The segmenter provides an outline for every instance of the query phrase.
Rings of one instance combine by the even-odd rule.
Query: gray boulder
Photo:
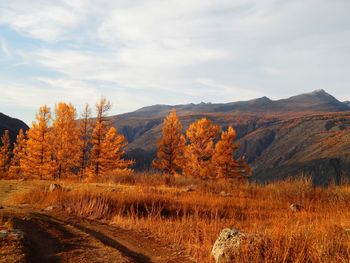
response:
[[[266,245],[264,241],[261,236],[253,234],[247,234],[233,228],[232,229],[226,228],[221,231],[218,237],[213,246],[211,253],[214,258],[216,263],[228,263],[233,261],[239,254],[242,248],[244,248],[244,251],[249,251],[249,254],[254,255],[259,255],[259,257],[262,257]],[[262,261],[262,258],[257,259]]]
[[[219,236],[215,242],[212,250],[211,253],[217,263],[228,262],[231,258],[235,251],[239,249],[242,239],[245,235],[237,229],[234,229],[224,228],[219,235]]]

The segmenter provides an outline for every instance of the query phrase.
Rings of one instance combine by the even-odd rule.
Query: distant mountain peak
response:
[[[265,102],[269,102],[273,101],[269,98],[265,96],[259,98],[252,100],[254,101]]]
[[[350,107],[350,101],[346,100],[348,101],[343,101],[343,105],[344,104],[349,107]]]
[[[323,89],[317,89],[313,91],[312,90],[311,94],[329,94]]]

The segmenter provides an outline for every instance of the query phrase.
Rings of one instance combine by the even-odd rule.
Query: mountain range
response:
[[[341,102],[323,90],[317,90],[312,92],[298,95],[286,99],[274,100],[264,97],[252,100],[227,103],[208,103],[177,105],[156,105],[142,108],[136,111],[111,117],[115,126],[127,137],[129,144],[127,153],[129,157],[136,160],[138,169],[149,168],[151,161],[155,155],[157,141],[161,136],[162,121],[171,109],[175,108],[185,130],[193,122],[203,117],[207,117],[224,129],[231,125],[235,127],[237,134],[237,139],[240,146],[236,157],[244,155],[255,171],[251,179],[261,182],[276,180],[303,174],[310,175],[316,184],[326,184],[332,181],[339,182],[342,177],[350,177],[349,161],[350,151],[350,102]]]
[[[171,109],[175,108],[185,131],[191,123],[203,117],[207,117],[224,130],[231,124],[237,131],[237,142],[240,146],[235,157],[245,156],[253,169],[252,180],[262,182],[287,178],[303,174],[311,176],[315,184],[327,184],[333,181],[338,183],[344,178],[350,178],[350,101],[341,102],[323,90],[317,90],[312,92],[298,95],[286,99],[274,100],[264,97],[251,100],[227,103],[207,103],[176,105],[155,105],[142,108],[133,112],[117,115],[110,117],[113,124],[128,140],[127,157],[136,160],[135,168],[141,170],[150,168],[150,164],[155,155],[157,140],[161,137],[162,121]],[[6,127],[14,134],[21,128],[27,127],[24,123],[0,114],[0,131]]]

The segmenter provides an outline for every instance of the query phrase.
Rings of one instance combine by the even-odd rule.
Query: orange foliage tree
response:
[[[33,122],[31,127],[27,133],[28,140],[27,141],[26,157],[24,159],[20,164],[22,170],[26,176],[37,176],[41,179],[45,177],[53,176],[54,168],[54,164],[52,158],[52,151],[50,137],[51,139],[49,124],[50,126],[51,116],[50,108],[45,105],[39,108],[39,112],[36,116],[36,121]]]
[[[176,114],[176,110],[174,108],[165,119],[163,124],[162,133],[162,138],[158,143],[158,147],[156,157],[152,163],[153,166],[166,174],[169,174],[173,175],[177,173],[181,172],[184,162],[184,157],[185,145],[186,141],[184,136],[182,133],[182,125],[178,118]]]
[[[1,138],[1,142],[2,146],[0,148],[0,174],[3,178],[4,177],[7,175],[9,169],[11,157],[10,140],[9,134],[8,130],[5,130],[4,133]]]
[[[70,173],[74,167],[78,167],[77,163],[79,156],[78,131],[76,119],[76,110],[71,103],[67,104],[63,102],[59,102],[55,107],[55,118],[53,122],[51,134],[52,142],[52,150],[53,158],[55,162],[55,175],[59,178],[66,174]]]
[[[217,178],[223,178],[227,179],[238,178],[247,178],[250,174],[251,170],[243,158],[239,159],[240,160],[235,160],[233,156],[234,152],[239,146],[234,143],[236,137],[236,133],[233,127],[229,127],[227,131],[221,133],[221,139],[217,142],[213,156],[212,160],[215,173]]]
[[[207,178],[213,176],[212,157],[214,150],[214,141],[217,137],[220,129],[219,126],[214,125],[211,121],[206,118],[202,118],[196,122],[191,124],[186,132],[186,135],[189,141],[189,145],[186,146],[185,154],[185,158],[186,162],[184,169],[184,174],[186,175],[203,178]]]
[[[102,153],[102,143],[111,125],[107,117],[107,113],[112,108],[110,102],[106,100],[103,96],[96,105],[96,113],[97,113],[95,125],[92,134],[92,140],[91,159],[90,159],[93,172],[94,176],[99,176],[100,170],[101,162],[103,158]]]
[[[81,176],[83,176],[87,167],[88,167],[89,161],[89,148],[91,144],[91,133],[93,128],[93,124],[91,118],[91,109],[89,105],[85,104],[79,123],[79,145],[80,151],[79,155],[80,163],[80,172]]]
[[[21,128],[16,138],[16,142],[14,143],[13,154],[11,161],[9,172],[9,176],[17,178],[22,175],[21,163],[24,159],[26,155],[26,137],[22,129]]]
[[[111,127],[111,123],[107,116],[107,114],[111,107],[111,103],[102,97],[96,105],[96,109],[97,115],[95,125],[92,134],[92,143],[91,156],[90,160],[91,164],[92,172],[94,176],[98,176],[106,173],[113,170],[120,169],[125,169],[134,162],[123,158],[124,153],[124,149],[127,145],[127,142],[124,136],[120,135],[115,128]]]
[[[128,169],[128,167],[134,163],[133,161],[124,159],[125,152],[124,150],[128,143],[126,139],[123,135],[119,134],[116,128],[112,127],[108,131],[102,141],[101,146],[100,171],[101,174],[104,174],[110,171],[123,169],[122,170]]]
[[[97,114],[96,119],[95,126],[92,132],[92,141],[91,158],[90,160],[93,171],[94,176],[99,176],[100,170],[101,162],[103,158],[101,149],[103,140],[106,136],[106,134],[111,125],[107,117],[107,113],[112,107],[111,103],[102,97],[98,103],[96,103],[96,112]]]

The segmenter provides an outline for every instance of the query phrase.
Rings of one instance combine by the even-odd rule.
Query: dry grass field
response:
[[[26,182],[33,185],[30,189],[14,193],[5,202],[16,206],[26,204],[36,209],[52,206],[56,209],[76,216],[98,220],[126,229],[149,234],[173,247],[182,248],[198,262],[214,262],[209,253],[215,240],[222,229],[228,227],[233,227],[245,232],[259,235],[261,239],[259,246],[242,250],[234,261],[239,262],[350,262],[350,186],[330,186],[326,188],[314,188],[307,178],[264,185],[242,183],[202,182],[178,179],[170,183],[157,175],[143,174],[117,177],[101,182],[85,182],[63,181],[59,183],[64,187],[60,191],[48,192],[48,182]],[[290,203],[300,204],[303,208],[300,212],[292,213],[289,208]],[[188,190],[190,184],[192,189]]]

